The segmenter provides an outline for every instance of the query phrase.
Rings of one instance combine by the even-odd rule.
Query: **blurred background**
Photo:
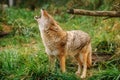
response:
[[[56,68],[55,66],[56,71],[52,71],[50,72],[48,68],[48,58],[45,52],[40,35],[37,22],[34,20],[34,16],[39,15],[40,15],[40,9],[43,8],[47,10],[54,18],[64,30],[82,30],[86,32],[91,36],[92,40],[93,60],[93,64],[92,68],[88,71],[86,80],[119,80],[120,78],[120,17],[103,17],[85,16],[81,15],[69,14],[68,15],[67,10],[72,9],[82,9],[94,11],[116,11],[120,12],[120,0],[0,0],[0,80],[20,80],[18,79],[25,80],[79,80],[80,78],[75,76],[75,74],[74,74],[77,69],[77,65],[73,64],[75,63],[74,59],[71,63],[71,58],[68,58],[66,64],[67,62],[67,73],[64,74],[60,73],[58,61],[56,61]]]
[[[8,7],[24,8],[28,8],[34,10],[37,8],[43,7],[46,8],[51,8],[49,7],[54,6],[56,8],[64,7],[65,9],[74,8],[84,8],[94,10],[98,9],[101,10],[119,10],[120,2],[119,0],[103,0],[105,1],[101,0],[96,0],[98,1],[94,0],[59,0],[61,1],[55,0],[30,0],[32,1],[26,0],[0,0],[1,7],[8,6],[6,7],[10,6]]]

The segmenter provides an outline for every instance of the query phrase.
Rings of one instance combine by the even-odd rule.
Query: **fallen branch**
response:
[[[80,9],[71,9],[66,11],[69,12],[67,13],[80,15],[93,16],[102,16],[115,17],[120,17],[120,11],[93,11]]]

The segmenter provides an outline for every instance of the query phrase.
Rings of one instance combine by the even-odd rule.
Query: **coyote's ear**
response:
[[[48,16],[48,14],[46,10],[42,9],[41,10],[41,16],[49,17]]]

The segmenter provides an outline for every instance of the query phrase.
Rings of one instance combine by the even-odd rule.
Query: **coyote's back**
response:
[[[67,44],[66,44],[68,51],[75,52],[77,52],[78,53],[83,47],[89,43],[90,43],[90,38],[88,34],[80,30],[75,30],[71,31],[67,31]]]

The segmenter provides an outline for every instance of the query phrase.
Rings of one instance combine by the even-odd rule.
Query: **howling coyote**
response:
[[[91,53],[92,55],[91,40],[88,34],[80,30],[64,31],[53,18],[50,14],[48,14],[46,10],[42,9],[41,10],[41,17],[39,16],[35,16],[35,20],[38,22],[41,35],[43,43],[45,47],[45,50],[49,57],[50,61],[50,65],[53,67],[54,65],[55,57],[59,57],[58,58],[60,61],[60,67],[62,72],[65,72],[66,71],[65,66],[66,68],[65,63],[65,61],[66,55],[71,54],[73,56],[74,56],[78,63],[78,71],[77,69],[76,73],[78,76],[81,72],[82,66],[83,68],[83,72],[82,70],[81,78],[85,78],[86,77],[87,67],[91,66],[92,62],[91,57],[92,59]]]

